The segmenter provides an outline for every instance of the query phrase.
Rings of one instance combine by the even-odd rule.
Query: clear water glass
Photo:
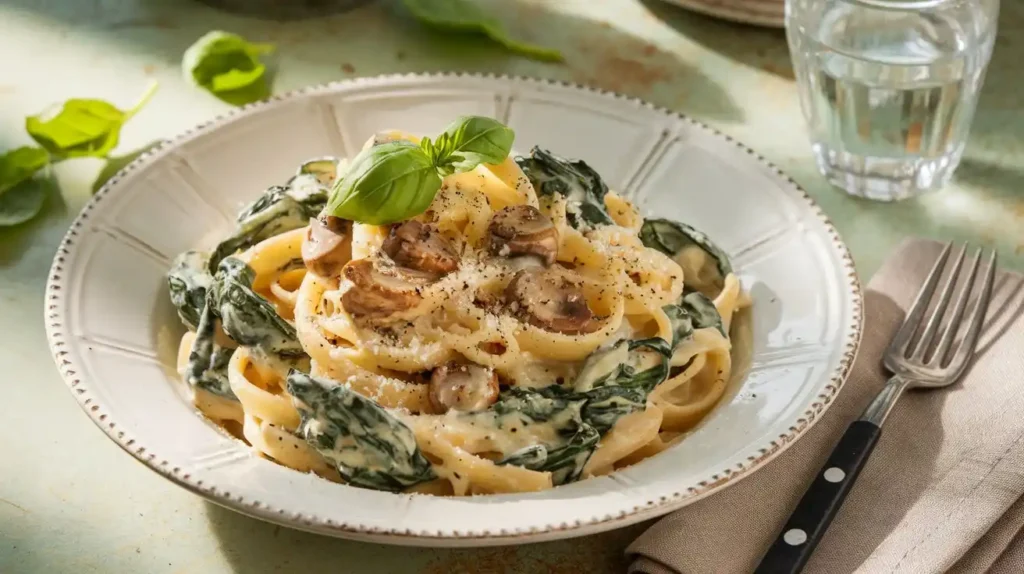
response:
[[[998,0],[786,0],[786,27],[803,109],[820,171],[835,185],[854,195],[885,201],[897,200],[944,186],[960,162],[994,43],[999,6]]]

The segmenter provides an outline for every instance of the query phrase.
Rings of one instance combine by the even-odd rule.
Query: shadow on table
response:
[[[726,91],[677,54],[665,51],[640,37],[616,27],[614,22],[600,21],[530,3],[484,0],[485,8],[501,20],[512,36],[562,50],[566,61],[558,65],[523,59],[480,37],[434,32],[408,17],[395,0],[373,3],[341,14],[283,23],[235,15],[193,2],[184,10],[182,0],[155,0],[117,3],[117,10],[102,10],[106,3],[40,2],[33,0],[0,0],[0,17],[8,10],[31,14],[52,23],[64,41],[97,40],[137,54],[145,69],[178,68],[183,51],[196,39],[213,28],[237,32],[254,41],[276,44],[279,71],[274,92],[278,93],[311,82],[324,82],[358,76],[425,71],[465,71],[534,76],[585,84],[637,97],[700,118],[737,122],[744,118]],[[684,97],[696,86],[700,89],[700,98]],[[324,40],[336,40],[337,49],[329,49]]]
[[[722,20],[689,11],[661,0],[641,0],[641,4],[655,17],[684,36],[708,49],[736,61],[745,63],[786,79],[795,79],[790,59],[784,30],[741,24]]]
[[[253,519],[211,503],[206,503],[206,513],[212,530],[217,537],[223,554],[235,572],[250,574],[277,572],[329,571],[343,573],[377,572],[381,573],[466,574],[486,571],[493,574],[546,572],[554,574],[586,572],[590,574],[619,574],[625,570],[623,550],[648,524],[642,524],[590,537],[520,546],[474,549],[406,548],[349,541],[298,531]]]

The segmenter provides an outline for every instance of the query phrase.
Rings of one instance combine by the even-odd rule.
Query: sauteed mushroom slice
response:
[[[468,364],[450,362],[433,370],[429,386],[428,398],[435,409],[444,412],[451,410],[470,412],[484,410],[496,401],[499,393],[499,385],[497,375],[492,369],[472,363]]]
[[[510,257],[529,255],[538,256],[548,267],[555,262],[558,249],[558,232],[551,220],[536,208],[528,205],[516,205],[504,208],[494,215],[489,226],[489,251],[495,255]]]
[[[301,253],[304,264],[313,272],[322,277],[335,277],[351,258],[352,227],[349,221],[333,216],[321,214],[318,218],[310,220],[310,225],[301,247]]]
[[[517,273],[506,289],[506,298],[518,304],[517,312],[521,319],[544,330],[570,335],[590,333],[600,329],[600,323],[595,319],[583,293],[581,279],[571,271],[556,266],[549,268],[535,268],[525,269]]]
[[[399,266],[440,276],[456,271],[459,264],[459,257],[449,242],[434,226],[411,220],[394,226],[382,246],[383,251]]]
[[[346,311],[358,318],[386,318],[396,313],[407,310],[417,305],[423,299],[418,289],[428,283],[430,279],[416,273],[408,274],[389,269],[385,270],[378,269],[370,259],[352,260],[343,267],[343,275],[354,284],[342,296],[341,302]]]

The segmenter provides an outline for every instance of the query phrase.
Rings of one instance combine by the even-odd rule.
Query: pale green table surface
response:
[[[892,206],[852,199],[829,187],[815,171],[799,110],[783,33],[715,21],[651,0],[486,1],[513,31],[565,51],[565,65],[542,64],[514,57],[482,41],[441,37],[398,15],[391,2],[377,2],[349,13],[310,21],[281,24],[228,15],[186,0],[0,0],[0,150],[27,143],[23,117],[70,97],[100,97],[127,107],[153,78],[162,85],[155,99],[125,128],[120,153],[177,133],[223,111],[226,105],[183,83],[178,62],[185,47],[209,29],[225,29],[279,45],[279,65],[274,92],[347,77],[416,71],[463,70],[528,75],[584,83],[640,97],[697,118],[746,143],[786,170],[820,203],[847,240],[863,277],[869,277],[896,242],[911,234],[978,242],[997,247],[1006,266],[1024,268],[1024,3],[1005,0],[996,51],[964,162],[952,185],[943,192]],[[526,573],[621,572],[623,548],[645,525],[593,537],[514,548],[471,550],[410,549],[341,541],[280,528],[221,509],[165,481],[122,452],[90,422],[67,391],[51,361],[43,330],[43,288],[51,258],[69,222],[88,198],[101,162],[77,159],[58,168],[63,200],[50,201],[42,218],[17,228],[0,230],[0,421],[0,573],[181,572]]]

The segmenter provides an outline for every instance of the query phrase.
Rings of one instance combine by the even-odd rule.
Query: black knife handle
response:
[[[797,574],[802,570],[839,510],[874,448],[881,434],[881,428],[873,422],[858,420],[851,424],[802,498],[756,570],[755,574]]]

